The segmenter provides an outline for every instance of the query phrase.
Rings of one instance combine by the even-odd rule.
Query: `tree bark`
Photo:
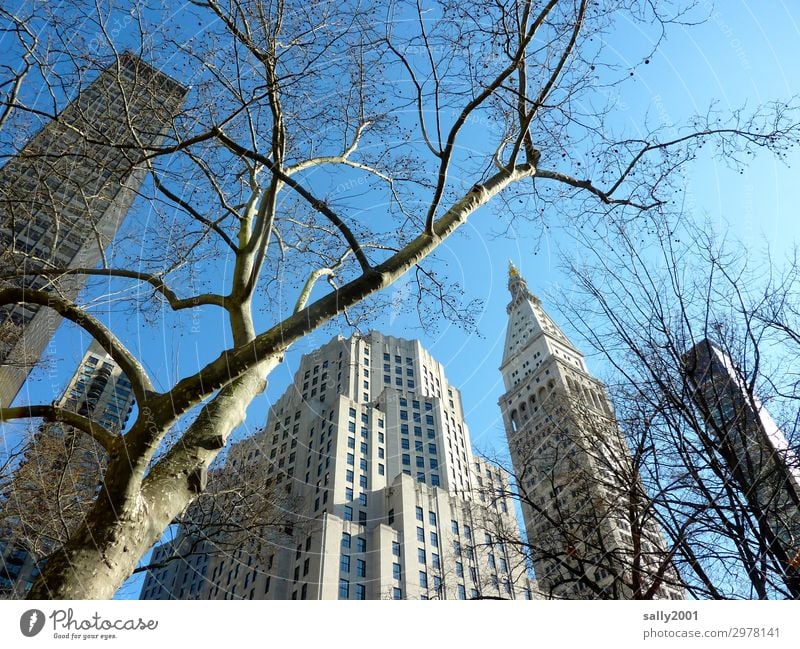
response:
[[[86,518],[64,546],[50,556],[28,595],[28,599],[110,599],[135,569],[140,558],[155,544],[172,521],[187,508],[200,492],[197,476],[205,473],[233,430],[244,421],[247,405],[267,387],[266,376],[282,359],[281,353],[258,364],[224,389],[210,401],[176,445],[150,469],[133,498],[124,496],[124,491],[112,491],[106,485]]]

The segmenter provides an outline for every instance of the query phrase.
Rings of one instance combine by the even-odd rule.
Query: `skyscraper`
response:
[[[716,442],[719,453],[725,460],[734,482],[739,486],[756,515],[763,514],[786,558],[787,570],[800,571],[800,460],[790,448],[786,438],[760,400],[749,392],[743,378],[728,355],[710,340],[704,339],[691,348],[683,357],[685,372],[693,387],[692,397]]]
[[[64,109],[57,119],[49,123],[0,170],[0,257],[5,272],[34,270],[42,268],[95,268],[113,239],[146,174],[146,167],[137,161],[141,152],[128,146],[137,141],[144,147],[159,145],[182,101],[187,89],[131,54],[123,54]],[[0,307],[0,407],[9,407],[61,320],[53,310],[30,304]],[[31,289],[52,289],[55,283],[66,299],[75,299],[86,278],[74,275],[51,280],[30,274],[13,283]]]
[[[473,456],[459,391],[447,381],[443,367],[417,342],[374,333],[362,337],[336,338],[302,359],[292,385],[272,407],[264,430],[230,449],[225,473],[257,465],[272,485],[297,497],[292,519],[281,529],[262,534],[234,550],[216,554],[208,565],[184,578],[176,573],[185,567],[166,567],[147,576],[141,598],[176,597],[224,599],[404,599],[533,598],[534,590],[518,550],[493,536],[495,529],[517,529],[505,473]]]
[[[634,564],[633,523],[629,514],[630,493],[644,497],[625,442],[617,426],[603,385],[588,373],[582,354],[547,314],[516,269],[510,265],[508,286],[512,297],[507,309],[509,317],[501,370],[506,390],[500,401],[518,488],[522,497],[523,516],[540,591],[546,597],[573,599],[632,598],[631,575]],[[642,538],[638,558],[646,588],[666,560],[661,532],[653,520],[636,527]],[[665,583],[659,579],[652,592],[659,598],[682,598],[681,589],[673,586],[677,580],[672,566],[664,566]]]
[[[62,423],[45,423],[35,434],[7,492],[0,494],[0,594],[24,595],[38,574],[42,562],[77,524],[95,497],[107,459],[105,451],[86,434]],[[133,406],[133,396],[130,382],[115,362],[96,341],[92,341],[64,393],[55,403],[57,407],[79,413],[115,433],[122,430]]]

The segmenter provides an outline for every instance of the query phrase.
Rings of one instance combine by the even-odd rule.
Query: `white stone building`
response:
[[[373,332],[366,336],[338,337],[303,358],[292,384],[272,408],[265,429],[232,449],[227,459],[227,472],[257,462],[279,487],[297,497],[300,504],[284,534],[265,535],[231,552],[217,554],[209,565],[201,598],[224,599],[463,599],[484,597],[531,598],[534,591],[523,560],[514,547],[496,543],[486,530],[498,527],[517,529],[511,499],[492,497],[481,502],[477,477],[507,486],[507,476],[473,457],[459,391],[447,382],[443,367],[416,341],[400,339]],[[166,596],[149,575],[141,597]],[[170,576],[162,573],[160,582],[169,582]]]
[[[548,315],[513,265],[509,268],[510,303],[507,308],[509,319],[501,369],[506,390],[500,401],[517,484],[521,496],[528,548],[533,558],[539,589],[544,597],[572,599],[626,599],[633,596],[633,563],[640,565],[640,593],[659,598],[683,598],[674,568],[667,563],[663,537],[649,510],[649,502],[631,462],[630,452],[617,425],[603,385],[588,373],[583,356]]]

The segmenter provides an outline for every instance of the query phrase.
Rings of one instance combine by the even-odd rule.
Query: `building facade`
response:
[[[124,53],[61,112],[57,119],[47,125],[0,170],[0,257],[7,272],[54,268],[93,268],[99,263],[120,226],[146,175],[146,167],[137,160],[137,150],[114,145],[139,141],[143,147],[159,145],[182,102],[187,89],[134,56]],[[29,304],[0,307],[0,407],[9,407],[61,321],[53,310]],[[27,274],[14,284],[25,288],[50,290],[57,287],[61,295],[74,301],[85,282],[85,276],[71,275],[56,280]]]
[[[528,545],[533,558],[539,589],[544,597],[570,599],[626,599],[638,595],[633,592],[632,570],[635,562],[640,566],[642,579],[638,594],[661,598],[682,598],[675,570],[668,565],[660,528],[649,518],[646,498],[631,462],[630,453],[616,423],[604,386],[588,373],[583,356],[542,308],[541,301],[529,291],[526,283],[515,268],[510,265],[508,284],[512,299],[506,310],[509,317],[501,370],[506,390],[500,401],[517,484],[520,493]],[[641,537],[641,544],[634,553],[633,533]],[[632,503],[630,494],[638,494],[639,502]],[[631,515],[633,503],[637,514]]]
[[[21,597],[29,590],[45,559],[77,524],[96,496],[107,459],[105,451],[86,434],[62,423],[45,423],[34,435],[6,493],[0,494],[0,594]],[[97,342],[92,341],[63,394],[53,405],[83,415],[114,433],[122,431],[133,407],[133,395],[130,382],[116,363]]]
[[[800,570],[800,459],[790,448],[786,438],[760,400],[748,392],[745,382],[729,356],[710,340],[704,339],[691,348],[683,357],[685,373],[693,388],[692,396],[695,404],[706,422],[733,479],[742,491],[755,512],[763,512],[786,560],[786,568],[794,572]]]
[[[256,465],[270,478],[272,486],[296,497],[292,518],[281,528],[214,555],[202,577],[204,584],[192,594],[191,577],[177,579],[179,588],[169,596],[217,599],[408,599],[529,598],[535,595],[524,560],[512,546],[492,539],[490,529],[517,527],[507,490],[507,476],[473,456],[459,391],[447,381],[443,367],[417,342],[374,333],[361,337],[337,338],[303,358],[292,385],[273,406],[264,430],[232,448],[227,458],[226,473]],[[165,597],[159,584],[175,584],[169,569],[147,576],[141,598]],[[478,477],[492,490],[490,499],[478,487]]]

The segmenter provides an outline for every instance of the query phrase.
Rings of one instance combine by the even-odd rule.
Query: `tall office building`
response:
[[[0,170],[0,257],[5,272],[30,269],[96,267],[111,242],[146,175],[146,167],[138,162],[139,150],[114,145],[139,141],[143,147],[161,143],[187,89],[132,55],[124,54],[73,100],[54,121],[49,123]],[[9,407],[61,320],[53,310],[26,303],[0,309],[0,407]],[[86,279],[80,276],[65,276],[57,280],[31,275],[14,282],[18,286],[33,289],[52,289],[55,285],[63,296],[75,300]]]
[[[42,562],[78,523],[95,497],[107,459],[105,451],[86,434],[62,423],[45,423],[35,434],[6,492],[0,495],[0,594],[24,596],[38,574]],[[123,429],[133,406],[133,396],[130,382],[115,362],[96,341],[92,341],[62,396],[55,402],[56,406],[86,416],[115,434]]]
[[[745,382],[729,356],[710,340],[704,339],[689,350],[683,357],[685,372],[693,387],[693,399],[716,441],[719,453],[725,460],[734,482],[738,485],[755,511],[763,512],[787,558],[788,568],[795,571],[800,570],[800,459],[790,448],[786,438],[759,399],[748,392]]]
[[[619,430],[603,385],[588,373],[582,354],[547,314],[516,269],[510,265],[508,284],[512,299],[506,310],[509,317],[501,370],[506,390],[500,401],[518,488],[522,496],[524,522],[540,590],[545,597],[572,599],[625,599],[633,596],[630,586],[634,562],[632,521],[627,508],[632,485],[642,495],[639,478],[632,466],[629,450]],[[661,531],[653,521],[636,526],[643,539],[639,556],[645,588],[665,561]],[[673,568],[665,565],[666,583],[655,582],[653,591],[657,598],[682,598]]]
[[[534,592],[523,558],[511,544],[502,542],[517,526],[508,492],[508,475],[473,457],[459,391],[447,381],[443,367],[417,342],[374,333],[361,337],[337,338],[303,358],[292,385],[273,406],[264,430],[230,449],[225,471],[232,474],[243,467],[257,466],[275,488],[296,497],[296,504],[286,524],[251,538],[237,548],[217,553],[197,571],[191,562],[174,561],[147,576],[141,598],[280,599],[404,599],[533,598]],[[155,550],[162,558],[175,548]]]

